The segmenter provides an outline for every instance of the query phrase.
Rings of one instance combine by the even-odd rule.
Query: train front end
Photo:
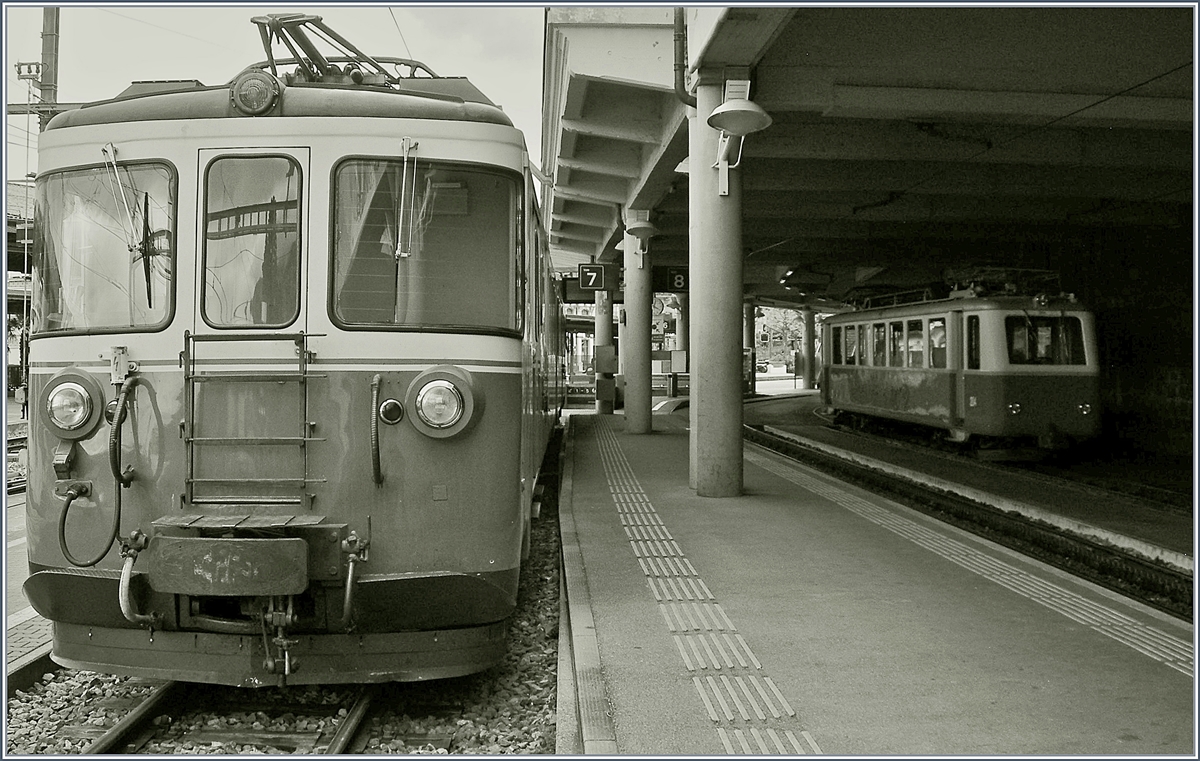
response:
[[[36,611],[54,622],[53,658],[65,666],[116,673],[247,686],[429,679],[483,671],[504,657],[506,618],[513,612],[540,452],[554,409],[536,371],[554,360],[540,356],[531,244],[537,237],[523,139],[497,107],[465,98],[310,86],[257,72],[242,105],[236,88],[200,88],[111,101],[60,116],[42,138],[37,194],[28,516],[30,576],[24,589]]]

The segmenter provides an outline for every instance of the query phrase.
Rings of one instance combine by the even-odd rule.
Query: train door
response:
[[[202,150],[199,165],[197,249],[199,261],[193,330],[184,338],[183,359],[185,378],[184,406],[187,478],[185,500],[193,504],[309,505],[306,445],[309,440],[307,405],[308,365],[305,250],[308,219],[304,184],[310,163],[307,148],[243,150]]]

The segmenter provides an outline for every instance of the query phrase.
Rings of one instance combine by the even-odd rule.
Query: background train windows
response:
[[[38,178],[32,270],[31,332],[35,333],[81,330],[149,330],[165,326],[173,312],[173,275],[175,232],[176,179],[172,169],[163,163],[123,164],[49,174]]]
[[[300,222],[299,202],[302,177],[297,163],[286,157],[228,157],[215,160],[208,168],[205,199],[204,284],[202,311],[205,321],[213,327],[281,327],[294,321],[299,311],[300,272],[299,238]]]
[[[907,366],[914,368],[924,368],[924,361],[925,341],[923,320],[908,320],[907,327]]]
[[[831,342],[832,354],[831,364],[842,364],[842,351],[843,347],[842,340],[842,329],[839,325],[832,328],[832,338]]]
[[[846,364],[853,365],[857,363],[857,326],[850,325],[845,327],[845,358]]]
[[[515,330],[518,323],[519,250],[521,187],[514,178],[492,171],[410,159],[409,163],[393,160],[348,160],[336,169],[332,276],[334,317],[345,324],[408,327],[443,326]]]
[[[1082,329],[1079,318],[1066,316],[1046,316],[1008,315],[1005,319],[1005,325],[1009,360],[1010,364],[1027,364],[1060,365],[1085,364]]]
[[[872,357],[872,365],[879,367],[886,366],[886,327],[884,323],[875,323],[872,327],[872,342],[873,346]]]
[[[946,335],[945,325],[946,321],[943,316],[929,319],[929,355],[931,368],[942,369],[947,368]]]
[[[897,321],[889,323],[889,337],[888,350],[889,366],[896,367],[902,367],[904,364],[904,326],[902,321]]]

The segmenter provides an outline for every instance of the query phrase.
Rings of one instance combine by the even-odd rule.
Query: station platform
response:
[[[626,435],[623,415],[571,414],[569,419],[560,510],[567,611],[560,632],[558,753],[628,755],[780,755],[1193,753],[1193,626],[839,481],[747,445],[742,497],[702,499],[688,485],[688,411],[663,405],[648,435]]]

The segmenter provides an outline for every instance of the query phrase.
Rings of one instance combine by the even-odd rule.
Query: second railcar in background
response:
[[[225,86],[157,82],[53,118],[39,141],[27,516],[30,575],[23,588],[35,610],[54,623],[52,657],[63,665],[105,672],[246,686],[429,679],[481,671],[504,657],[506,618],[514,611],[542,460],[563,402],[565,369],[558,300],[524,138],[504,113],[464,79],[437,77],[415,61],[366,57],[314,15],[256,17],[269,56]],[[325,58],[305,30],[335,40],[348,55]],[[297,58],[276,62],[270,43],[281,38]]]
[[[965,288],[946,298],[863,309],[827,317],[823,323],[821,399],[842,420],[887,419],[939,429],[947,440],[985,448],[1062,448],[1100,434],[1099,369],[1093,315],[1069,295],[990,293],[980,288]]]

